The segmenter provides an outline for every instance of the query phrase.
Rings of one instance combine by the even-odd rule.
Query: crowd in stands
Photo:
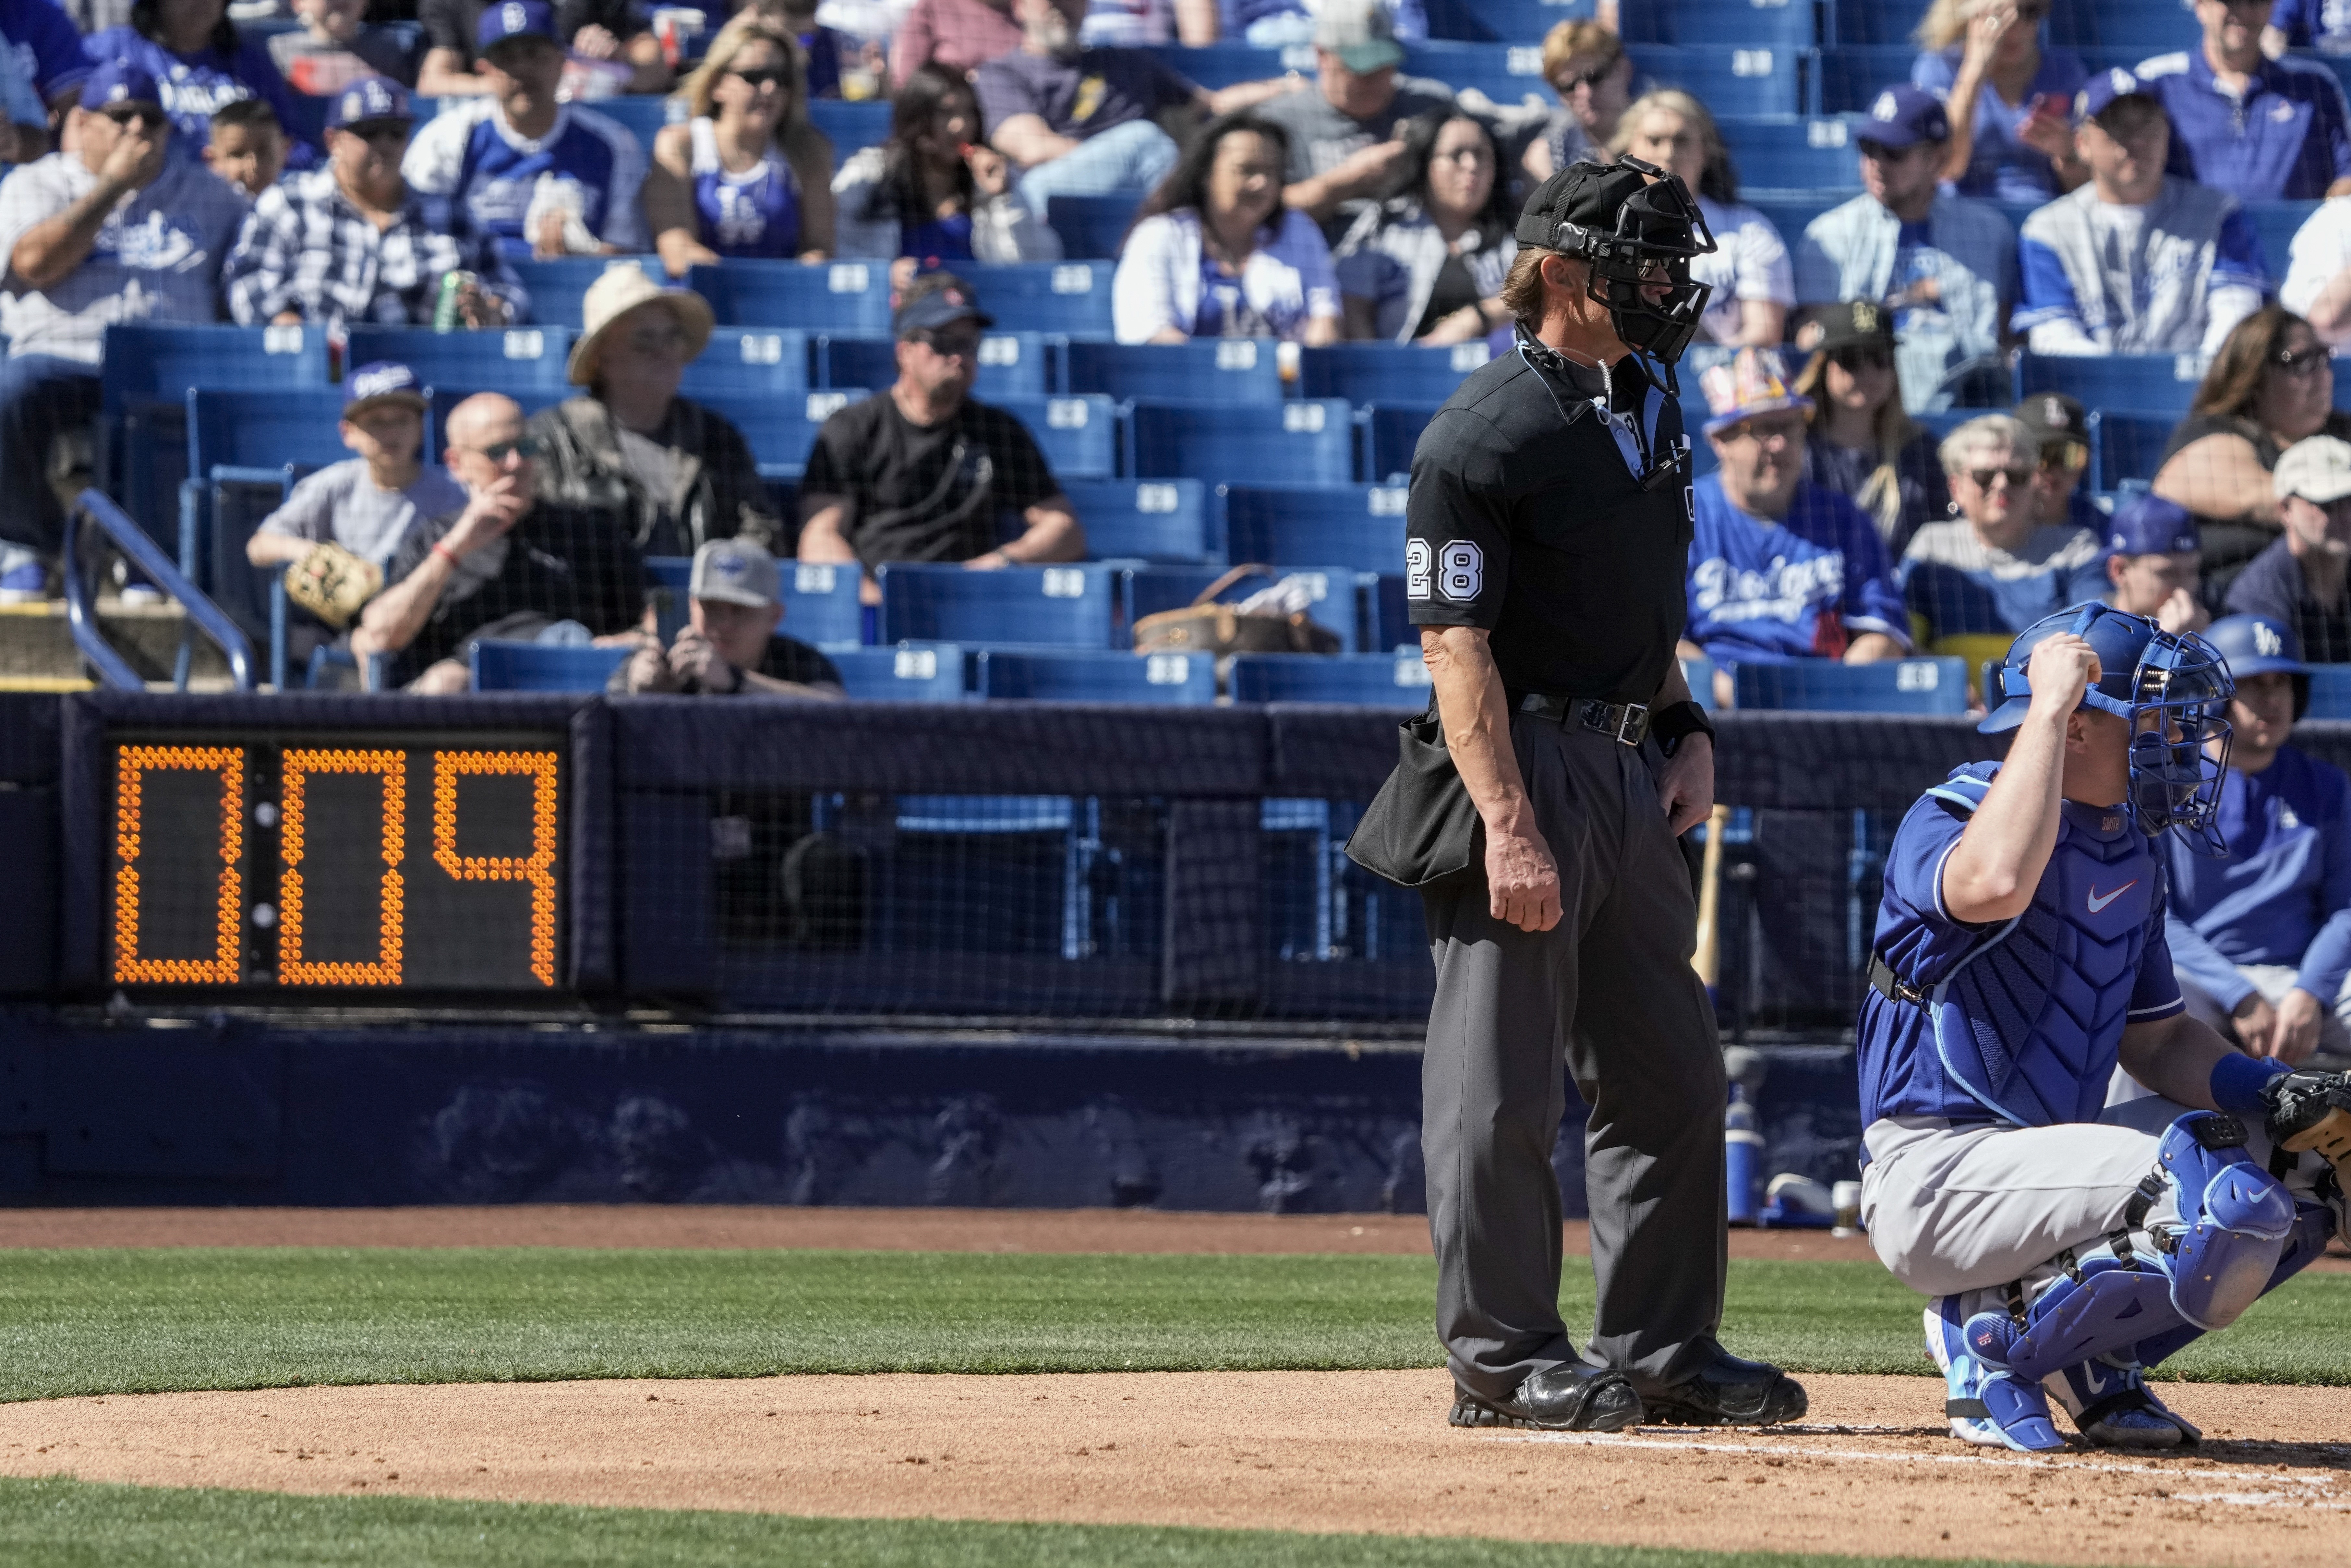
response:
[[[363,614],[305,632],[392,658],[401,679],[454,690],[474,638],[643,639],[643,561],[694,558],[693,621],[614,676],[631,690],[838,689],[810,657],[751,642],[783,559],[872,570],[891,561],[960,561],[978,569],[1084,559],[1085,523],[1021,421],[972,397],[987,314],[956,268],[1076,256],[1052,225],[1055,198],[1117,198],[1134,213],[1116,252],[1111,329],[1123,344],[1235,339],[1510,348],[1514,216],[1531,184],[1573,160],[1636,156],[1682,177],[1717,246],[1693,269],[1714,291],[1684,374],[1704,395],[1686,652],[1737,665],[1815,656],[1861,664],[1937,651],[1979,659],[2050,608],[2098,596],[2188,629],[2241,612],[2292,625],[2310,659],[2351,661],[2351,423],[2335,410],[2331,350],[2351,341],[2351,111],[2334,71],[2299,51],[2351,46],[2351,9],[2310,0],[2194,0],[2175,52],[2096,70],[2048,37],[2049,0],[1931,0],[1908,79],[1886,81],[1849,123],[1855,194],[1785,233],[1742,193],[1731,141],[1700,97],[1647,74],[1603,14],[1554,26],[1539,46],[1546,99],[1508,104],[1403,69],[1427,18],[1405,0],[751,0],[694,37],[623,0],[0,0],[0,235],[8,350],[0,394],[0,601],[50,595],[66,516],[50,482],[99,413],[107,327],[139,322],[477,330],[572,317],[525,286],[526,264],[565,256],[633,258],[588,288],[567,372],[577,395],[533,413],[490,393],[444,409],[433,454],[415,375],[396,363],[352,369],[340,431],[353,457],[304,477],[246,548],[270,571],[331,544],[381,579]],[[678,392],[715,319],[687,275],[740,260],[884,263],[893,285],[895,382],[822,423],[792,506],[779,505],[733,423]],[[2013,401],[2009,365],[2032,357],[2187,356],[2209,362],[2189,413],[2129,495],[2093,494],[2088,409],[2054,391]],[[1161,45],[1311,44],[1312,67],[1207,89]],[[887,94],[888,134],[872,146],[835,148],[810,105]],[[2266,254],[2247,204],[2322,200],[2283,256]],[[645,140],[596,104],[616,93],[670,94],[671,120]]]

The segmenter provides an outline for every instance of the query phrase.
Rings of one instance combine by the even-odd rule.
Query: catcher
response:
[[[2147,1389],[2143,1374],[2201,1334],[2228,1327],[2258,1298],[2312,1260],[2345,1218],[2345,1178],[2351,1174],[2351,1082],[2237,1052],[2184,1009],[2165,935],[2166,870],[2153,841],[2168,831],[2214,853],[2212,826],[2227,758],[2231,678],[2220,654],[2202,640],[2094,602],[2061,612],[2023,632],[2007,654],[1982,729],[2014,732],[2007,760],[1964,766],[1911,807],[1892,842],[1856,1043],[1865,1131],[1862,1212],[1875,1249],[1898,1279],[1933,1299],[1923,1314],[1928,1352],[1948,1376],[1947,1419],[1960,1440],[2027,1451],[2062,1448],[2052,1397],[2090,1443],[2156,1449],[2196,1441],[2199,1432]],[[2116,1061],[2160,1097],[2104,1108]]]
[[[376,362],[359,368],[345,380],[346,401],[339,428],[342,443],[358,455],[305,476],[246,542],[247,559],[258,569],[287,565],[285,586],[288,600],[338,633],[383,585],[384,567],[409,529],[419,521],[455,515],[467,504],[465,491],[439,466],[420,462],[426,402],[414,371],[402,363]]]

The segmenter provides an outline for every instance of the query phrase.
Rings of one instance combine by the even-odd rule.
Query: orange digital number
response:
[[[241,881],[246,758],[242,748],[180,746],[125,746],[119,748],[116,806],[117,852],[114,978],[118,983],[237,984],[242,978],[243,897]],[[146,773],[172,770],[217,772],[221,780],[221,825],[216,851],[223,863],[217,883],[215,956],[210,959],[150,958],[141,957],[141,882],[137,866],[142,849],[141,811],[142,781]]]
[[[289,749],[282,753],[280,857],[285,868],[280,880],[280,982],[287,985],[394,986],[401,984],[405,889],[399,868],[404,857],[405,795],[405,754],[397,750]],[[302,957],[307,891],[300,867],[305,852],[306,789],[310,774],[379,774],[381,779],[381,856],[386,867],[381,878],[379,958],[373,963],[312,961]]]
[[[453,879],[528,882],[532,887],[531,972],[543,987],[555,987],[557,809],[557,754],[550,751],[438,751],[434,753],[434,835],[435,861]],[[533,779],[533,850],[528,857],[462,855],[457,849],[457,783],[461,775],[524,774]]]

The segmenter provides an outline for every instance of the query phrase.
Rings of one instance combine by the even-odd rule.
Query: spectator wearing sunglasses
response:
[[[809,120],[802,57],[794,39],[766,24],[755,21],[727,27],[681,89],[693,118],[657,132],[643,196],[647,223],[669,275],[682,277],[691,266],[716,264],[723,256],[822,261],[835,243],[831,143]]]
[[[2068,120],[2072,103],[2089,75],[2082,59],[2070,49],[2045,47],[2041,37],[2052,0],[1934,0],[1914,36],[1924,50],[1913,66],[1911,82],[1945,100],[1953,130],[1939,173],[1963,195],[2021,204],[2039,204],[2078,187],[2088,177],[2076,154]]]
[[[1857,300],[1877,301],[1888,314],[1904,406],[1913,413],[1941,409],[1953,400],[1946,382],[1964,368],[1998,356],[2002,321],[2017,293],[2016,236],[2007,218],[1991,204],[1940,193],[1938,182],[1950,128],[1943,104],[1922,89],[1903,83],[1882,90],[1855,130],[1863,194],[1817,217],[1805,229],[1795,256],[1795,289],[1802,307]]]
[[[2331,68],[2315,61],[2266,58],[2262,47],[2262,33],[2271,13],[2270,0],[2196,0],[2195,16],[2203,32],[2199,47],[2142,61],[2135,73],[2163,106],[2173,128],[2168,170],[2179,177],[2229,191],[2243,201],[2308,200],[2351,193],[2351,106]]]
[[[1793,388],[1812,402],[1802,472],[1808,484],[1846,496],[1870,517],[1889,560],[1898,559],[1912,535],[1928,521],[1947,515],[1949,496],[1930,434],[1907,415],[1899,394],[1895,340],[1887,311],[1869,300],[1817,308],[1798,330],[1795,343],[1810,356]]]
[[[2034,477],[2036,516],[2047,521],[2065,521],[2102,533],[2107,518],[2081,489],[2090,454],[2086,434],[2087,413],[2079,401],[2063,393],[2044,392],[2032,394],[2010,411],[2037,442],[2039,465]]]
[[[2031,430],[2009,414],[1992,413],[1969,420],[1946,437],[1939,451],[1957,517],[1926,525],[1912,538],[1898,569],[1909,610],[1929,651],[1954,653],[1974,663],[2002,651],[2017,632],[2066,606],[2105,598],[2105,548],[2098,535],[2064,521],[2043,523],[2038,519],[2034,487],[2036,445]]]
[[[2214,353],[2238,322],[2260,308],[2269,277],[2253,224],[2232,194],[2164,172],[2170,129],[2162,106],[2140,79],[2117,68],[2092,78],[2076,101],[2076,141],[2093,173],[2088,183],[2029,215],[2022,227],[2020,250],[2022,296],[2011,323],[2035,353],[2066,355]]]
[[[363,609],[350,644],[363,661],[378,653],[393,654],[392,683],[421,694],[444,695],[469,689],[472,645],[484,639],[638,646],[647,587],[641,553],[601,509],[563,506],[538,495],[538,443],[526,432],[521,407],[505,395],[486,392],[464,400],[446,414],[446,469],[467,493],[463,509],[411,529],[392,556],[384,588]]]
[[[2241,321],[2214,357],[2184,419],[2172,434],[2154,476],[2154,492],[2186,507],[2199,518],[2209,595],[2220,596],[2236,568],[2276,538],[2282,518],[2271,476],[2284,450],[2316,434],[2351,437],[2351,419],[2333,411],[2334,374],[2325,348],[2306,322],[2274,303]]]
[[[2108,602],[2125,612],[2156,620],[2166,631],[2177,633],[2202,631],[2210,622],[2210,614],[2201,601],[2200,543],[2192,516],[2175,504],[2150,494],[2138,494],[2118,506],[2105,529],[2107,551]]]
[[[176,151],[156,79],[136,64],[114,59],[91,72],[66,121],[70,152],[54,152],[16,169],[0,183],[0,245],[10,292],[0,306],[0,325],[9,339],[9,356],[0,379],[0,603],[41,597],[45,579],[40,559],[58,549],[66,519],[46,478],[55,437],[86,425],[98,413],[106,328],[112,323],[204,323],[217,320],[220,272],[249,205],[244,193]]]
[[[462,241],[430,224],[423,201],[407,186],[400,169],[414,120],[407,91],[387,78],[368,76],[351,84],[330,101],[327,117],[328,164],[270,187],[258,198],[225,268],[224,287],[232,319],[242,325],[284,324],[427,326],[433,324],[443,276],[470,270],[477,278],[458,296],[459,319],[468,328],[496,327],[526,318],[529,297],[495,244],[480,234]]]
[[[2281,536],[2247,564],[2228,589],[2225,603],[2228,613],[2263,616],[2294,629],[2310,663],[2351,663],[2351,443],[2322,434],[2294,444],[2278,460],[2272,482],[2283,528]]]
[[[1578,161],[1607,162],[1606,149],[1633,98],[1634,66],[1616,33],[1595,20],[1561,21],[1544,37],[1541,52],[1542,73],[1562,102],[1525,150],[1521,166],[1535,184]]]

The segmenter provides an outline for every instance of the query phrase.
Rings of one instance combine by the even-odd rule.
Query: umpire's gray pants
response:
[[[1711,1008],[1688,962],[1695,945],[1695,909],[1687,864],[1668,828],[1643,752],[1529,714],[1512,715],[1512,740],[1538,824],[1561,870],[1563,918],[1550,933],[1525,933],[1492,917],[1484,871],[1424,894],[1437,981],[1424,1056],[1423,1142],[1430,1224],[1439,1269],[1437,1327],[1458,1382],[1486,1398],[1507,1397],[1530,1374],[1579,1359],[1559,1312],[1562,1214],[1552,1157],[1564,1110],[1563,1064],[1589,1105],[1586,1174],[1597,1306],[1592,1356],[1627,1373],[1645,1397],[1689,1376],[1713,1352],[1728,1270],[1723,1119],[1727,1087]]]

